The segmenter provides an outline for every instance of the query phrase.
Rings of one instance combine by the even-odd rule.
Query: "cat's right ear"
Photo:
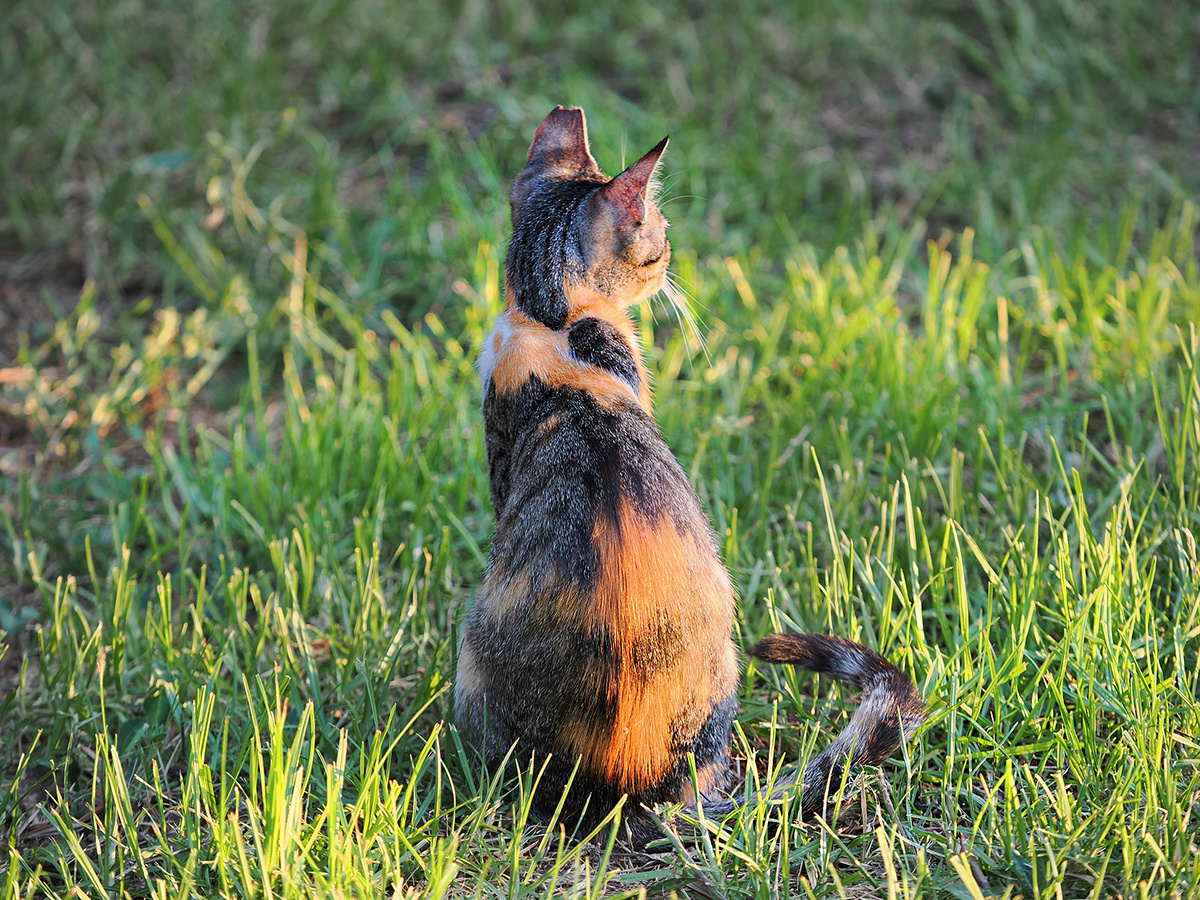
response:
[[[526,166],[517,177],[510,192],[510,200],[515,211],[528,195],[536,181],[544,178],[553,179],[579,178],[583,177],[602,178],[601,172],[589,149],[586,122],[583,109],[558,106],[540,123],[528,152]]]
[[[653,149],[602,188],[601,196],[623,224],[641,225],[646,214],[646,201],[650,183],[670,138],[664,137]]]

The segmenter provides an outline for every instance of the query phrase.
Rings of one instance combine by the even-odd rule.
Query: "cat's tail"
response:
[[[829,676],[862,691],[861,702],[847,725],[826,749],[810,761],[799,779],[796,773],[776,781],[769,796],[761,798],[779,804],[785,795],[794,795],[797,779],[802,783],[801,818],[808,819],[816,813],[827,814],[845,776],[847,760],[851,769],[883,763],[924,721],[927,712],[924,700],[910,678],[875,651],[843,638],[811,634],[770,634],[749,650],[750,655],[766,662],[792,664]],[[647,806],[625,819],[635,846],[642,846],[662,835],[665,825]],[[719,822],[742,806],[742,797],[715,794],[702,801],[706,818]],[[668,829],[680,832],[680,820],[676,819]]]
[[[813,634],[774,634],[766,637],[748,651],[750,655],[766,662],[797,665],[815,672],[828,675],[863,692],[859,705],[848,724],[827,748],[809,762],[803,773],[802,814],[807,817],[826,808],[826,799],[836,793],[842,783],[846,761],[852,768],[883,763],[926,718],[926,705],[911,679],[875,651],[847,639]]]

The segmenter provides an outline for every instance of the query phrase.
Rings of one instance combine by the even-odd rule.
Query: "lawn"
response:
[[[1193,897],[1200,888],[1200,4],[1119,0],[569,3],[501,2],[8,0],[0,11],[0,724],[0,897],[789,897]],[[676,280],[689,297],[695,328],[659,298],[637,309],[661,430],[700,492],[741,599],[735,638],[742,647],[779,628],[836,633],[874,646],[912,675],[931,706],[929,720],[889,765],[854,778],[829,821],[780,821],[753,799],[726,823],[699,818],[698,836],[628,853],[606,827],[582,842],[528,816],[528,785],[489,780],[462,746],[451,719],[456,630],[484,566],[492,524],[475,354],[501,304],[509,187],[541,118],[558,102],[586,108],[595,156],[610,175],[670,133],[663,173]],[[852,693],[804,673],[746,665],[735,751],[746,797],[823,746],[855,709]]]

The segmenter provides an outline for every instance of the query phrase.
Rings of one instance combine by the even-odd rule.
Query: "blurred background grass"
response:
[[[904,831],[893,835],[906,896],[973,893],[947,859],[969,851],[972,870],[1022,894],[1194,890],[1197,707],[1200,388],[1196,378],[1200,169],[1200,6],[1191,2],[1099,2],[391,3],[373,0],[89,4],[9,0],[0,14],[0,710],[18,737],[0,756],[0,828],[10,842],[0,886],[23,895],[140,891],[158,877],[183,897],[193,882],[234,895],[298,889],[283,848],[294,838],[343,892],[381,894],[401,877],[433,893],[458,871],[464,885],[504,876],[516,894],[554,891],[522,868],[521,835],[435,723],[448,714],[455,623],[482,568],[491,522],[472,350],[499,306],[508,188],[539,120],[557,103],[586,108],[595,156],[611,175],[669,132],[664,194],[679,281],[694,299],[706,347],[688,341],[660,304],[639,309],[661,428],[700,490],[743,598],[739,641],[781,625],[833,631],[877,645],[916,674],[936,710],[907,773],[889,773]],[[746,826],[697,865],[681,857],[654,876],[763,897],[803,871],[822,896],[855,878],[900,889],[869,826],[846,847]],[[354,843],[347,862],[313,836],[336,818],[342,783],[294,782],[326,809],[294,823],[254,761],[289,768],[284,743],[344,773],[346,795],[399,803],[388,784],[424,784],[422,803],[370,812],[400,830],[394,858]],[[771,696],[804,722],[845,713],[792,676],[750,674],[744,698],[748,753],[773,741]],[[780,737],[792,759],[819,738],[812,727]],[[264,851],[246,836],[258,817],[280,831]],[[70,843],[79,833],[111,849],[107,855]],[[601,866],[586,891],[615,888]],[[143,781],[126,790],[114,759]]]
[[[531,127],[557,102],[585,106],[608,169],[670,131],[669,193],[680,245],[699,256],[755,251],[774,261],[797,239],[824,249],[923,217],[934,233],[973,227],[979,254],[997,261],[1036,225],[1072,250],[1082,235],[1099,242],[1126,201],[1140,202],[1151,223],[1197,190],[1200,14],[1191,3],[1043,2],[559,4],[452,2],[434,8],[366,0],[111,4],[13,2],[2,13],[0,120],[8,124],[0,158],[0,239],[11,282],[30,291],[49,284],[68,304],[88,277],[119,311],[134,307],[148,294],[170,304],[199,301],[170,262],[137,199],[143,192],[185,241],[201,231],[225,252],[236,223],[209,218],[213,177],[236,175],[259,204],[282,212],[355,274],[353,300],[369,311],[387,305],[405,321],[462,306],[449,289],[481,239],[504,240],[505,184],[521,161]]]

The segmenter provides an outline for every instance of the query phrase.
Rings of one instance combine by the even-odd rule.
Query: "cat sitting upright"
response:
[[[647,373],[627,309],[662,288],[670,258],[666,220],[654,201],[651,185],[666,139],[614,179],[605,178],[589,150],[583,111],[558,107],[538,127],[525,164],[510,191],[513,233],[505,264],[506,306],[480,353],[491,495],[497,521],[489,564],[462,631],[454,696],[459,725],[490,767],[498,766],[515,743],[515,758],[546,766],[533,801],[535,812],[550,814],[570,781],[563,821],[589,828],[626,795],[624,824],[633,843],[642,845],[660,832],[649,806],[664,802],[695,802],[688,755],[694,756],[698,787],[712,813],[730,810],[733,802],[714,795],[726,783],[739,676],[732,631],[735,596],[701,503],[653,421]],[[926,708],[910,679],[873,651],[842,638],[795,634],[770,636],[749,652],[767,661],[791,663],[831,675],[864,690],[863,701],[843,733],[804,770],[804,813],[823,810],[827,791],[840,783],[842,766],[882,763],[923,720]]]

